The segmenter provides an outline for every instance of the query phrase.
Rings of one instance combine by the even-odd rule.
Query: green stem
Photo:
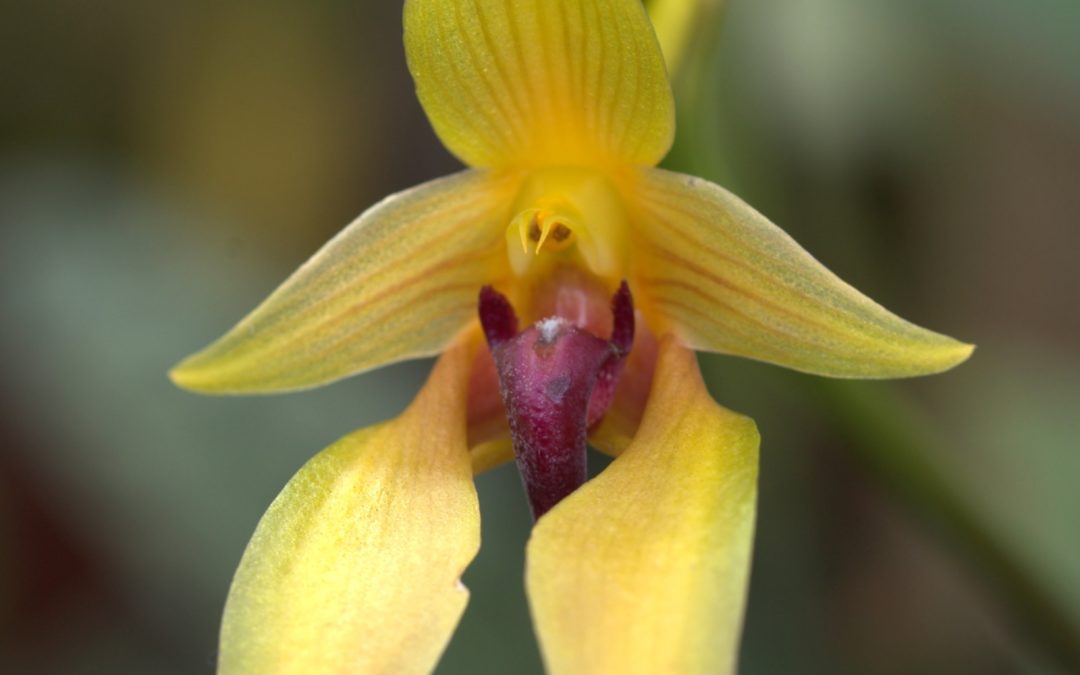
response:
[[[726,0],[647,0],[646,6],[663,51],[668,69],[672,76],[686,74],[683,65],[695,61],[693,52],[697,50],[703,45],[715,44],[715,38],[718,31]]]
[[[1076,619],[1055,595],[979,514],[957,485],[933,458],[947,453],[949,445],[941,439],[924,416],[890,386],[838,380],[817,379],[810,386],[824,409],[852,440],[850,451],[892,493],[920,518],[931,524],[946,544],[957,547],[974,566],[979,567],[1014,615],[1022,620],[1028,638],[1041,646],[1070,672],[1080,672],[1080,631]]]

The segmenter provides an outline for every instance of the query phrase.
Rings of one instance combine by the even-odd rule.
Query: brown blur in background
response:
[[[668,165],[720,181],[754,204],[842,277],[906,318],[980,346],[970,362],[943,376],[902,383],[834,383],[717,355],[700,358],[716,400],[756,419],[763,436],[759,526],[742,662],[742,673],[1080,673],[1080,297],[1080,3],[1065,0],[731,0],[724,24],[679,80],[680,132]],[[378,198],[458,167],[435,139],[412,92],[401,44],[401,3],[392,0],[0,2],[0,673],[193,673],[213,670],[219,617],[232,572],[260,514],[305,459],[352,429],[395,415],[412,398],[430,363],[399,364],[316,391],[275,397],[203,398],[177,390],[164,377],[171,364],[221,334],[337,230]],[[465,577],[473,598],[439,673],[540,673],[521,580],[529,517],[514,468],[509,465],[479,478],[484,547]]]

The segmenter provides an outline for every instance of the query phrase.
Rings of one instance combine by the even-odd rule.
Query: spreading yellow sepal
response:
[[[290,481],[265,514],[245,552],[230,591],[222,627],[219,672],[225,674],[385,673],[394,675],[431,672],[447,643],[469,598],[459,577],[479,549],[479,514],[466,440],[464,400],[472,347],[459,345],[442,356],[426,386],[408,410],[395,420],[351,434],[315,457]]]
[[[537,522],[527,552],[527,591],[546,666],[552,675],[681,675],[734,672],[749,572],[755,508],[759,437],[752,421],[715,405],[704,388],[694,355],[669,338],[662,342],[653,388],[639,431],[630,446],[599,476],[567,498]]]
[[[256,393],[292,390],[316,386],[396,361],[437,354],[474,318],[477,288],[498,281],[508,274],[503,241],[509,206],[521,180],[517,176],[473,170],[438,179],[390,197],[368,210],[314,255],[254,311],[217,342],[180,363],[169,375],[182,387],[206,393]]]
[[[648,290],[645,309],[658,332],[673,331],[692,349],[740,355],[811,373],[835,377],[890,378],[930,374],[949,369],[967,359],[974,347],[909,323],[880,306],[834,275],[774,224],[730,192],[703,179],[656,169],[641,171],[638,180],[623,189],[634,205],[637,257],[630,277]]]
[[[674,106],[663,57],[640,0],[422,0],[406,0],[404,16],[406,54],[420,100],[438,136],[452,153],[471,166],[546,166],[627,164],[654,165],[668,152],[674,133]]]

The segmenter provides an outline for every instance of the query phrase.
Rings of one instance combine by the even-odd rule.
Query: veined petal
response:
[[[233,581],[222,626],[219,668],[220,673],[428,673],[433,669],[467,604],[468,594],[459,577],[478,551],[480,535],[478,505],[466,443],[465,398],[472,347],[465,343],[444,355],[412,406],[397,419],[347,436],[309,461],[278,496],[260,522]]]
[[[974,347],[909,323],[880,306],[831,273],[784,232],[732,193],[705,180],[661,170],[646,170],[625,197],[634,203],[637,251],[634,276],[644,290],[642,301],[658,331],[671,330],[693,349],[744,356],[811,373],[837,377],[877,378],[914,376],[944,371],[967,359]]]
[[[759,437],[752,421],[719,407],[707,395],[693,354],[669,337],[661,343],[654,384],[638,434],[628,448],[601,474],[539,519],[527,548],[527,590],[546,665],[553,675],[611,673],[653,675],[734,672],[748,579],[754,521]]]
[[[207,393],[248,393],[292,390],[318,385],[395,361],[435,354],[442,350],[475,315],[476,291],[484,284],[496,283],[506,272],[504,237],[508,211],[519,177],[483,171],[464,171],[393,195],[368,210],[323,247],[266,300],[221,339],[179,364],[170,375],[179,386]]]
[[[420,100],[437,134],[449,150],[470,166],[596,165],[614,162],[653,165],[668,152],[674,133],[674,106],[662,54],[640,0],[406,0],[404,16],[406,54]]]

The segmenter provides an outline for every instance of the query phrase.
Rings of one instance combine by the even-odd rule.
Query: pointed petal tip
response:
[[[497,282],[503,273],[500,253],[504,235],[504,212],[521,178],[516,174],[466,170],[402,191],[374,205],[328,242],[255,309],[219,339],[175,366],[170,376],[178,386],[205,393],[238,394],[296,391],[320,386],[391,363],[438,354],[475,318],[475,290],[485,283]]]
[[[187,384],[186,374],[181,364],[178,364],[166,372],[167,377],[173,385],[181,389],[190,390]]]
[[[184,358],[167,372],[167,376],[174,385],[181,389],[194,393],[210,395],[221,395],[251,393],[259,393],[254,391],[248,391],[241,382],[229,377],[227,372],[228,360],[215,357],[208,353],[211,347]]]
[[[357,373],[346,373],[314,382],[281,381],[272,378],[271,362],[260,359],[242,359],[230,353],[222,353],[218,341],[203,349],[184,358],[166,373],[170,381],[179,388],[196,394],[225,396],[236,395],[257,395],[286,393],[305,390],[331,383]]]
[[[957,341],[951,350],[953,361],[943,370],[948,370],[964,363],[972,356],[978,345]]]
[[[842,379],[880,380],[887,379],[903,379],[935,375],[945,373],[962,364],[970,358],[975,349],[975,345],[961,342],[947,336],[934,333],[930,331],[922,331],[928,336],[936,338],[931,341],[896,345],[895,351],[885,360],[865,364],[855,368],[845,367],[835,369],[794,367],[795,370],[821,376]]]
[[[212,393],[214,389],[206,387],[205,377],[200,377],[200,367],[191,365],[191,363],[198,354],[194,354],[183,359],[167,371],[167,376],[172,383],[179,388],[190,392],[199,393]]]
[[[647,275],[637,281],[647,286],[652,309],[686,345],[696,350],[737,355],[820,376],[859,379],[906,378],[944,372],[969,358],[974,347],[918,326],[894,314],[837,277],[778,227],[731,192],[702,179],[657,169],[646,170],[629,199],[637,201],[640,241],[637,254]]]
[[[856,379],[879,379],[919,377],[944,373],[960,365],[969,359],[975,350],[975,345],[962,342],[947,336],[925,331],[928,335],[938,338],[934,343],[907,347],[904,351],[907,357],[891,367],[878,372],[873,370],[849,375],[837,375],[830,373],[822,373],[827,376]]]

